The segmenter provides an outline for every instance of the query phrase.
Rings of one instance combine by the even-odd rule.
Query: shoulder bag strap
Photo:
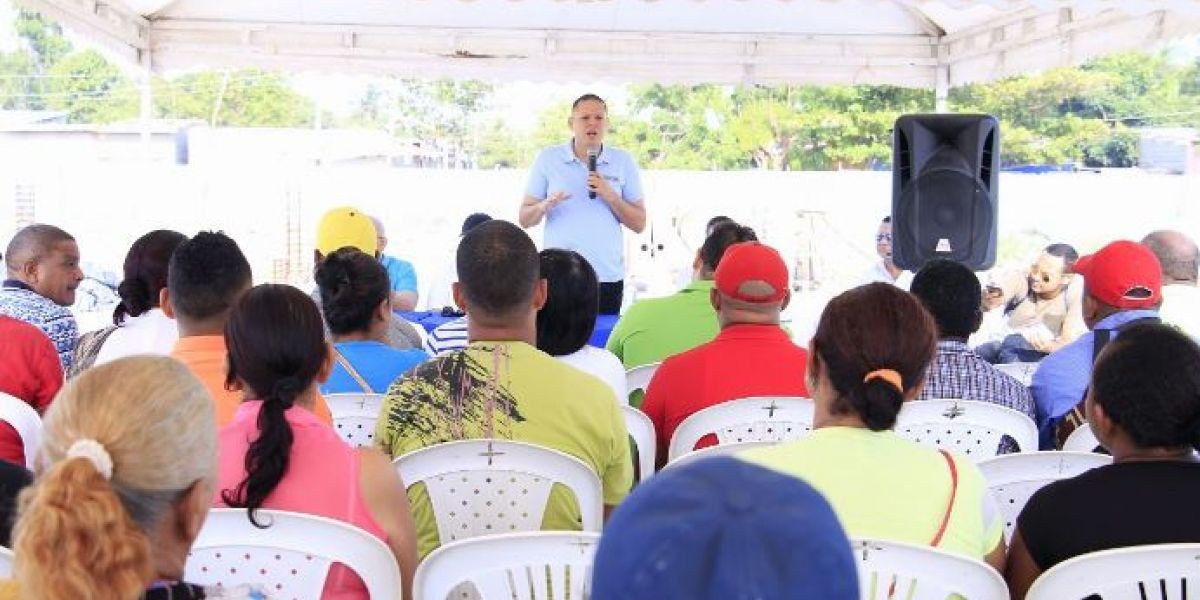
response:
[[[939,527],[930,545],[934,547],[939,546],[947,528],[956,501],[958,482],[958,474],[956,465],[954,460],[950,453],[945,450],[939,450],[947,463],[950,473],[952,486],[949,500]]]
[[[333,348],[335,359],[358,384],[364,393],[373,394],[375,393],[367,382],[357,371],[337,348]]]

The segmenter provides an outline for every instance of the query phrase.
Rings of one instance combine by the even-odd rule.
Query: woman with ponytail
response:
[[[1019,515],[1005,574],[1013,599],[1024,598],[1029,587],[1043,571],[1079,555],[1121,547],[1178,543],[1200,543],[1200,520],[1196,515],[1196,501],[1200,493],[1200,348],[1194,340],[1170,325],[1142,324],[1128,328],[1105,346],[1095,363],[1085,404],[1087,420],[1101,445],[1113,456],[1113,463],[1046,486],[1034,493]]]
[[[931,316],[915,297],[886,283],[873,283],[850,290],[833,299],[824,310],[811,343],[807,369],[808,389],[815,404],[814,432],[805,439],[746,452],[741,458],[802,478],[827,497],[851,537],[890,540],[927,545],[985,561],[1000,570],[1004,561],[1003,523],[981,473],[967,458],[908,441],[892,431],[902,404],[918,396],[936,348],[936,327]]]
[[[125,258],[123,272],[124,277],[117,289],[120,300],[113,313],[113,326],[82,336],[76,348],[70,376],[74,376],[91,366],[103,364],[121,357],[139,354],[169,355],[178,337],[175,320],[165,316],[159,307],[161,290],[166,287],[169,261],[175,249],[187,239],[183,234],[168,230],[154,230],[134,241]]]
[[[409,598],[416,557],[415,536],[405,488],[387,458],[376,449],[353,449],[340,439],[334,430],[312,413],[320,384],[329,377],[333,361],[331,350],[325,342],[321,316],[313,299],[291,286],[264,284],[249,290],[232,309],[225,331],[228,356],[227,387],[241,390],[244,399],[231,423],[220,430],[220,464],[215,501],[218,506],[246,508],[249,520],[257,527],[270,527],[270,521],[260,516],[258,509],[275,509],[313,514],[349,523],[385,541],[395,554],[404,579],[404,598]],[[365,586],[355,573],[337,564],[328,574],[323,599],[367,599]]]
[[[190,547],[208,514],[217,455],[216,429],[212,401],[204,386],[183,365],[169,358],[141,356],[120,359],[88,371],[64,387],[46,414],[40,459],[44,468],[35,483],[21,494],[18,520],[14,529],[15,575],[20,598],[41,600],[209,598],[204,589],[180,582]]]

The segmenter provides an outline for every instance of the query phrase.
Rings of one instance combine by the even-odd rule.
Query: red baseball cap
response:
[[[1087,293],[1098,300],[1116,308],[1127,309],[1152,308],[1162,301],[1161,289],[1162,271],[1158,259],[1148,247],[1132,241],[1120,240],[1109,244],[1093,254],[1079,258],[1072,270],[1084,277]]]
[[[714,276],[716,288],[723,294],[732,298],[752,303],[772,303],[782,301],[787,296],[789,277],[787,267],[780,254],[775,249],[754,241],[730,245],[720,259]],[[767,295],[754,295],[746,293],[741,288],[749,282],[761,282],[771,287],[774,291]]]

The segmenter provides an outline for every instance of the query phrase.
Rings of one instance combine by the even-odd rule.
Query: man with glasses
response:
[[[894,264],[892,254],[892,221],[890,216],[885,216],[880,224],[875,237],[876,251],[880,258],[870,269],[859,278],[858,285],[863,285],[875,282],[880,282],[892,284],[904,290],[908,290],[913,278],[913,274],[900,268]]]

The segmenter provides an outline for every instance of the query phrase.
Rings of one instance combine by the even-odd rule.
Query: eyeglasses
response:
[[[893,240],[892,234],[887,233],[876,234],[875,239],[876,243],[885,243],[883,242],[891,243]]]

